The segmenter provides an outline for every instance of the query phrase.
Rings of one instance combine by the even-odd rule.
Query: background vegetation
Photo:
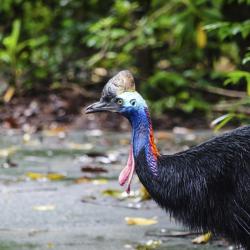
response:
[[[80,85],[89,97],[94,90],[101,89],[105,81],[114,73],[122,69],[130,69],[135,75],[140,84],[139,88],[149,100],[154,111],[159,114],[167,110],[178,110],[185,113],[200,111],[210,115],[216,112],[227,114],[220,119],[224,122],[236,117],[247,121],[250,113],[250,72],[250,0],[133,0],[129,1],[123,0],[55,0],[51,1],[35,0],[30,1],[16,0],[1,0],[0,9],[0,39],[1,95],[7,100],[14,92],[18,95],[40,93],[41,91]]]

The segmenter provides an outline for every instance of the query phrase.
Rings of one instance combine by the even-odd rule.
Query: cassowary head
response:
[[[137,114],[141,110],[147,107],[146,103],[139,93],[135,89],[135,85],[133,77],[130,72],[125,70],[120,72],[111,79],[108,82],[105,86],[102,93],[101,99],[97,102],[91,105],[86,108],[86,113],[103,112],[114,112],[119,113],[123,115],[128,118]]]

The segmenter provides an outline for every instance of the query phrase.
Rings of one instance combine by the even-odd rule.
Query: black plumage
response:
[[[144,148],[135,159],[135,166],[138,177],[145,186],[152,197],[161,207],[165,209],[176,219],[193,230],[202,231],[210,231],[216,235],[223,236],[230,240],[234,243],[242,246],[249,250],[250,248],[250,126],[246,126],[214,138],[208,141],[183,152],[172,155],[162,155],[158,157],[158,168],[159,172],[157,177],[152,174],[148,169],[145,152]]]

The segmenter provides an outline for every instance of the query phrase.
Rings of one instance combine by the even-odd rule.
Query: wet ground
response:
[[[184,250],[199,249],[215,250],[220,249],[227,249],[222,240],[215,240],[205,245],[193,245],[191,241],[195,236],[177,224],[151,200],[142,200],[139,190],[140,185],[137,179],[133,180],[131,196],[127,196],[117,182],[118,175],[128,156],[129,140],[129,134],[119,133],[103,133],[97,130],[89,131],[68,132],[63,130],[46,131],[35,135],[23,134],[10,130],[1,132],[0,141],[0,205],[1,209],[0,218],[0,250],[57,249],[76,249],[102,249],[106,250],[129,249],[147,250],[152,249]],[[173,133],[157,132],[158,143],[163,153],[172,153],[184,149],[211,136],[211,132],[201,131],[196,133],[177,128]],[[137,225],[128,225],[125,217],[133,218],[141,217],[148,220],[148,225],[143,225],[137,221]]]

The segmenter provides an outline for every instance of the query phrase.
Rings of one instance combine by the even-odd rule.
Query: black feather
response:
[[[135,159],[136,165],[136,171],[142,183],[147,189],[152,197],[161,207],[165,209],[176,219],[193,230],[201,231],[205,232],[210,231],[215,235],[222,236],[230,240],[235,244],[240,245],[249,250],[250,248],[250,126],[246,126],[214,138],[204,143],[183,152],[172,155],[162,155],[158,157],[157,168],[158,166],[158,176],[153,175],[148,165],[144,148]]]

